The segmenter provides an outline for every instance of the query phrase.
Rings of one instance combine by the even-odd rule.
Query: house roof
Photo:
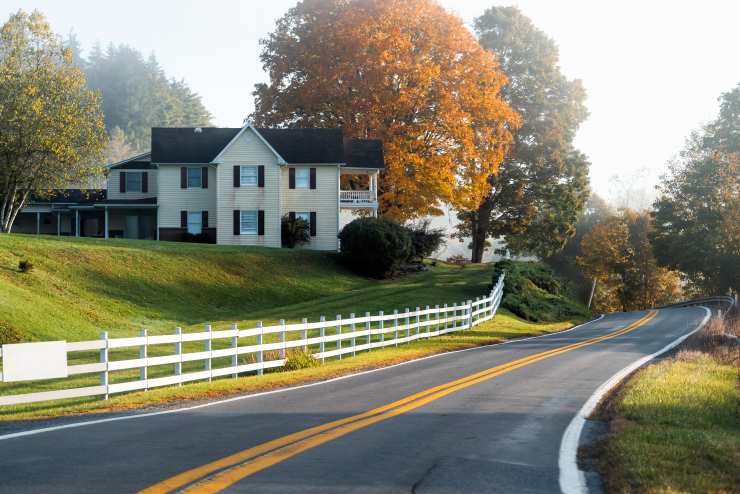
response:
[[[151,149],[151,162],[159,164],[210,164],[220,152],[236,135],[242,129],[238,128],[216,128],[212,127],[194,128],[152,128]]]
[[[290,164],[322,164],[345,163],[349,166],[360,166],[368,168],[384,168],[382,144],[379,140],[344,139],[342,129],[306,128],[275,129],[265,128],[254,129],[284,161]],[[236,136],[243,129],[237,128],[204,128],[197,132],[197,128],[152,128],[151,164],[210,164]]]
[[[33,194],[29,200],[30,203],[41,203],[50,204],[54,203],[58,204],[62,203],[91,204],[106,200],[107,191],[104,189],[55,189],[46,194],[39,195]]]
[[[151,162],[151,152],[147,152],[108,165],[108,169],[150,169],[155,167]]]

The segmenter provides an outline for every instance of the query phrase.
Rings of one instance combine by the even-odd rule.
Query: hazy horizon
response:
[[[678,153],[690,132],[715,117],[718,109],[717,97],[740,81],[740,63],[734,63],[738,41],[733,24],[740,16],[740,3],[704,1],[699,9],[691,2],[623,2],[615,3],[576,1],[439,1],[443,6],[458,14],[471,29],[474,18],[492,5],[516,5],[559,45],[562,70],[568,78],[581,79],[587,91],[590,116],[578,133],[575,145],[590,157],[592,190],[614,200],[611,177],[619,172],[627,186],[636,188],[635,197],[651,187],[669,159]],[[154,2],[135,1],[105,5],[87,0],[56,2],[48,0],[6,0],[0,10],[4,22],[13,11],[38,9],[46,15],[54,31],[64,36],[74,31],[86,55],[95,43],[129,44],[146,55],[154,53],[168,76],[184,80],[197,92],[212,115],[215,126],[238,126],[253,109],[253,84],[268,80],[259,62],[260,40],[273,30],[275,23],[297,0],[276,0],[262,4],[226,0],[205,2],[167,0]]]

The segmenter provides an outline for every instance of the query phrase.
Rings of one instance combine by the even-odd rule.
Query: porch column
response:
[[[60,236],[61,232],[61,213],[59,212],[57,212],[57,236]]]
[[[156,240],[158,241],[160,240],[159,225],[159,210],[157,206],[156,210],[155,219],[155,230]]]
[[[75,208],[75,235],[76,237],[80,237],[80,225],[79,210]]]
[[[109,223],[109,215],[107,205],[104,209],[104,238],[107,239],[109,238],[109,233],[108,229]]]
[[[40,225],[41,219],[40,221],[41,213],[42,212],[37,212],[36,215],[36,233],[37,235],[40,234]]]

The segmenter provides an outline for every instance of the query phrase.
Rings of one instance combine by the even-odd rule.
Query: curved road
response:
[[[165,492],[336,493],[558,492],[558,453],[563,432],[583,404],[604,381],[629,364],[660,349],[696,328],[707,312],[699,307],[609,315],[568,332],[442,355],[326,383],[156,415],[54,430],[20,437],[0,437],[0,493],[107,492]]]

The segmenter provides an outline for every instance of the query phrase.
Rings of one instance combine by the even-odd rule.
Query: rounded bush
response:
[[[381,218],[359,218],[346,225],[339,235],[341,256],[350,268],[362,274],[373,277],[380,278],[391,276],[408,260],[412,253],[412,242],[407,230],[402,226],[389,220]]]

